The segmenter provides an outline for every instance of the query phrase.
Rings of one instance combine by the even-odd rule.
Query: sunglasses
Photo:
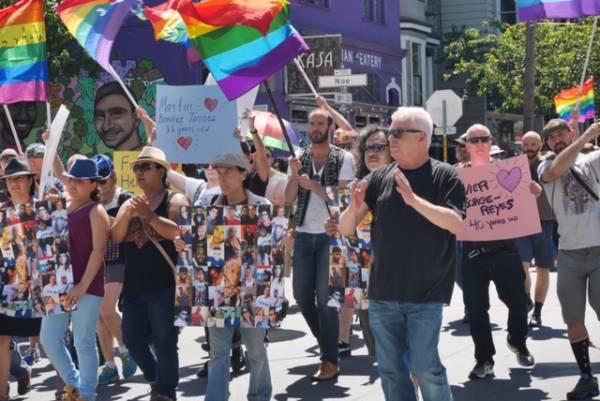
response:
[[[150,163],[139,163],[133,165],[133,171],[136,172],[147,172],[151,170],[154,166],[154,164]]]
[[[386,144],[380,144],[376,143],[376,144],[367,145],[363,147],[363,149],[365,153],[370,151],[375,153],[379,153],[384,151],[390,145]]]
[[[395,130],[390,130],[390,135],[394,137],[396,139],[401,139],[405,132],[406,133],[420,133],[424,131],[417,129],[397,129]]]
[[[353,143],[349,142],[351,143],[342,143],[337,146],[345,150],[352,150],[353,146]]]
[[[478,137],[472,137],[467,139],[467,143],[468,142],[471,144],[483,144],[487,143],[491,141],[491,137],[489,136],[480,136]]]

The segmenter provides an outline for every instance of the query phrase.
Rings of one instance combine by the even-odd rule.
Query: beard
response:
[[[554,151],[557,155],[569,146],[565,143],[563,142],[559,142],[555,144]]]
[[[328,134],[327,132],[323,133],[317,131],[313,131],[309,136],[312,144],[321,144],[327,141],[328,139]]]
[[[525,151],[525,153],[527,156],[529,160],[533,160],[537,158],[539,153],[539,151],[537,150],[527,150],[529,151]]]

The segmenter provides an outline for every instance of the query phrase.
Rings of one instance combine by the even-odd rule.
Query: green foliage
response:
[[[490,24],[484,24],[481,29],[456,29],[445,37],[442,60],[450,72],[443,77],[447,80],[456,79],[465,79],[465,87],[464,96],[487,96],[494,100],[497,111],[522,114],[524,95],[523,82],[525,63],[526,25],[522,24],[499,26],[500,35],[489,30]],[[552,98],[561,91],[579,85],[587,48],[592,28],[592,20],[588,19],[577,23],[562,23],[541,22],[537,24],[536,37],[537,52],[536,57],[536,82],[535,97],[537,114],[556,115]],[[598,76],[600,72],[600,41],[598,36],[595,41],[588,71],[588,75]],[[596,89],[596,104],[600,101]]]

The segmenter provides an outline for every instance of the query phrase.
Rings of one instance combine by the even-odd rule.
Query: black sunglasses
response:
[[[369,152],[370,151],[375,153],[379,153],[384,151],[390,145],[386,144],[383,144],[377,143],[375,144],[367,145],[363,147],[363,151],[365,152]]]
[[[139,164],[134,164],[133,169],[134,172],[145,172],[149,171],[153,168],[154,164],[152,163],[137,163]]]
[[[481,143],[482,144],[487,143],[491,141],[491,137],[489,136],[480,136],[478,137],[472,137],[467,139],[467,143],[468,142],[472,144],[477,144]]]
[[[424,131],[417,129],[397,129],[395,130],[390,130],[390,135],[397,139],[401,139],[404,133],[421,133]]]

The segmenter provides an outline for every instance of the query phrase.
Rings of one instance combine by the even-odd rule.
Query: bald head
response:
[[[529,160],[533,160],[537,159],[539,154],[542,149],[543,145],[541,138],[539,134],[533,131],[529,131],[523,135],[522,139],[522,143],[523,151],[527,156]]]
[[[529,131],[523,135],[522,140],[523,142],[527,141],[531,141],[538,142],[540,145],[542,142],[541,136],[536,132],[534,131]]]
[[[485,125],[479,124],[473,124],[473,125],[469,127],[466,133],[467,139],[477,136],[491,136],[491,132],[490,131]]]

